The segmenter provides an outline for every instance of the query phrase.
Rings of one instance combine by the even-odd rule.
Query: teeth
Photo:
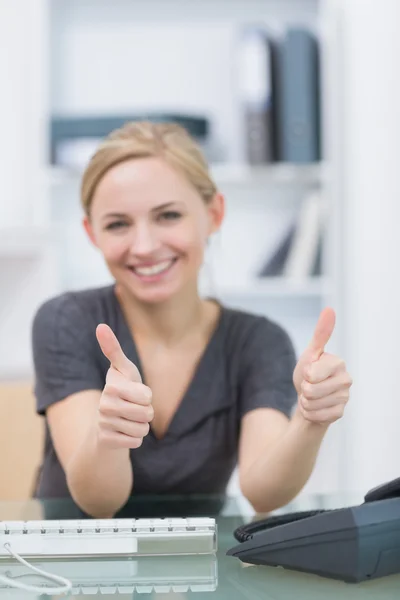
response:
[[[173,261],[174,260],[168,260],[157,264],[150,267],[135,267],[134,269],[137,274],[145,276],[149,276],[158,274],[168,269],[171,265]]]

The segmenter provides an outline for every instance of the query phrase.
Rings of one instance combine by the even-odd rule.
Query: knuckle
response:
[[[151,393],[150,388],[140,383],[132,381],[128,381],[126,385],[126,393],[131,402],[137,403],[142,406],[146,406],[151,404]]]
[[[135,423],[132,429],[133,429],[133,437],[137,437],[142,438],[146,436],[149,432],[150,428],[149,423],[145,422],[139,422]]]
[[[136,449],[140,447],[142,445],[143,439],[144,438],[135,437],[131,439],[130,446],[132,449]]]
[[[112,398],[107,395],[103,394],[98,409],[101,416],[110,416],[114,415],[116,411],[114,403],[112,399]]]
[[[316,366],[313,363],[308,369],[306,375],[306,383],[307,381],[310,385],[311,384],[315,383],[317,376]]]
[[[98,419],[98,425],[99,429],[101,432],[106,429],[107,429],[107,420],[104,415],[100,413]]]
[[[115,382],[107,382],[104,388],[104,392],[109,396],[119,396],[120,392],[118,387]]]
[[[346,385],[350,388],[353,384],[353,380],[352,378],[348,373],[346,379]]]
[[[318,412],[315,416],[315,421],[324,424],[328,423],[332,421],[332,413],[328,410],[324,410],[326,411],[318,411]]]
[[[106,383],[116,383],[119,379],[119,373],[112,367],[110,367],[107,372],[106,377]]]
[[[110,432],[105,429],[101,428],[99,429],[98,436],[99,442],[104,446],[109,447],[114,445],[113,442],[113,437]]]
[[[319,419],[314,411],[308,411],[306,410],[304,414],[304,416],[308,421],[313,422],[317,421]]]
[[[146,385],[142,385],[142,395],[145,401],[149,404],[151,403],[152,399],[152,393],[151,389],[147,386]]]
[[[313,393],[314,387],[313,389],[313,384],[307,381],[303,381],[302,385],[302,389],[303,395],[307,398],[311,398],[313,397]]]
[[[340,404],[342,405],[338,405],[338,407],[336,408],[335,415],[338,417],[336,418],[341,418],[343,416],[344,412],[344,404]]]

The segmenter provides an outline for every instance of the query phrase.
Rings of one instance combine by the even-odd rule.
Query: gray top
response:
[[[293,346],[286,332],[279,326],[266,318],[223,307],[218,323],[197,367],[194,376],[164,437],[158,440],[150,429],[140,448],[130,451],[134,475],[134,493],[181,494],[223,493],[236,464],[241,417],[250,410],[260,407],[272,407],[289,416],[297,398],[292,381],[295,358]],[[35,390],[38,412],[44,415],[48,406],[72,394],[89,389],[103,389],[109,364],[98,344],[95,333],[98,323],[107,323],[115,333],[125,354],[137,366],[143,377],[140,361],[135,345],[112,286],[102,288],[65,293],[48,301],[40,307],[34,319],[32,337],[35,372]],[[46,423],[46,436],[44,458],[36,492],[38,498],[70,497],[63,470],[59,462]]]

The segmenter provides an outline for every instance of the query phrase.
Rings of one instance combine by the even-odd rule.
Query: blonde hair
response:
[[[81,187],[81,204],[88,217],[96,188],[103,176],[114,166],[125,161],[137,158],[156,157],[162,158],[173,167],[180,171],[198,192],[206,203],[210,202],[218,191],[210,175],[207,163],[198,145],[185,129],[180,125],[172,123],[153,123],[144,121],[127,123],[120,128],[110,133],[100,145],[98,149],[92,157],[83,175]]]

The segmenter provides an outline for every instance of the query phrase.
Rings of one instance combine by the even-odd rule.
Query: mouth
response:
[[[134,266],[128,267],[130,271],[134,273],[138,277],[143,280],[151,280],[158,279],[169,271],[178,259],[176,258],[169,259],[155,263],[150,265]]]

